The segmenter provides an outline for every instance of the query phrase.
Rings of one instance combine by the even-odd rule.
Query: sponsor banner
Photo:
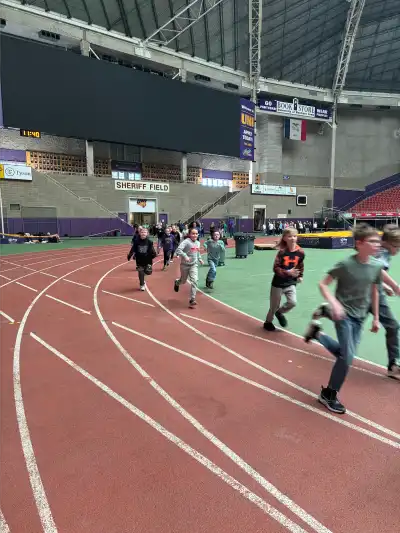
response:
[[[296,187],[290,186],[275,185],[259,184],[252,184],[251,189],[251,194],[266,195],[294,196],[296,196]]]
[[[115,190],[126,191],[130,191],[160,193],[169,193],[170,189],[170,185],[168,183],[150,182],[141,181],[137,181],[115,180]]]
[[[396,218],[400,217],[400,212],[375,212],[373,213],[345,213],[345,218],[376,218],[381,217],[392,218]]]
[[[254,161],[254,142],[255,134],[254,136],[255,116],[255,103],[245,99],[240,99],[240,159]]]
[[[295,140],[306,141],[306,121],[304,120],[284,118],[284,137],[288,139]]]
[[[124,179],[133,181],[142,180],[142,168],[141,163],[112,160],[111,162],[112,178],[117,179],[123,180]]]
[[[353,237],[315,237],[312,236],[308,237],[298,237],[298,245],[303,248],[309,248],[332,249],[336,249],[353,248],[354,244]]]
[[[10,162],[0,161],[0,179],[13,180],[32,181],[32,170],[29,166],[21,164],[17,164]]]
[[[330,108],[325,108],[318,105],[317,107],[312,105],[301,104],[297,98],[294,98],[291,102],[272,99],[260,99],[258,102],[259,109],[267,112],[285,116],[293,116],[305,118],[310,118],[328,121],[332,121],[332,113]]]

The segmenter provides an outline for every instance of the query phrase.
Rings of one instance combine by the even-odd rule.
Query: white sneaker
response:
[[[141,284],[140,289],[141,291],[145,291],[146,289],[146,284],[142,285]]]

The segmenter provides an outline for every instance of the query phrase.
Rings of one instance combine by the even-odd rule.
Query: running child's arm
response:
[[[381,272],[382,283],[390,287],[394,292],[397,296],[400,296],[400,287],[398,283],[393,280],[384,269]]]
[[[305,256],[304,252],[302,252],[302,256],[298,264],[297,268],[299,271],[299,275],[297,279],[298,282],[302,282],[303,281],[304,269],[304,262]]]
[[[198,248],[198,261],[202,266],[204,263],[204,261],[203,261],[200,249],[200,245]]]
[[[380,327],[379,314],[379,298],[378,285],[373,283],[371,291],[371,309],[373,316],[373,321],[371,329],[371,332],[375,333],[379,331]]]
[[[185,240],[183,240],[179,245],[176,251],[176,256],[179,257],[181,257],[180,256],[184,258],[184,260],[188,260],[188,256],[185,252],[184,249],[186,245]]]
[[[321,293],[323,297],[330,305],[332,312],[333,320],[338,321],[344,318],[346,313],[342,305],[330,291],[328,287],[335,279],[332,275],[328,274],[319,284],[319,288]]]
[[[274,262],[273,268],[273,272],[278,276],[281,277],[285,277],[290,276],[289,272],[291,271],[287,270],[286,270],[281,267],[281,250],[276,256]]]
[[[130,259],[134,256],[135,248],[135,243],[134,243],[131,248],[127,256],[127,260],[130,261]]]

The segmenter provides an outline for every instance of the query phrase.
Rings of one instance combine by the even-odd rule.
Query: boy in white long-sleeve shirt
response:
[[[181,242],[176,251],[176,256],[181,257],[180,274],[181,274],[180,278],[175,280],[174,287],[175,292],[178,292],[181,284],[185,283],[189,279],[191,285],[189,307],[193,308],[197,305],[196,298],[198,279],[198,263],[203,264],[200,252],[200,243],[198,240],[198,230],[193,228],[189,231],[189,236]]]

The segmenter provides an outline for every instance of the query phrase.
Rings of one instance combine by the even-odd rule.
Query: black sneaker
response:
[[[312,316],[313,319],[327,318],[332,320],[332,315],[331,311],[330,306],[327,302],[325,302],[319,306],[314,312]]]
[[[273,323],[265,321],[263,326],[265,330],[270,331],[275,331],[276,329]]]
[[[180,281],[178,278],[176,281],[175,279],[174,286],[174,290],[175,292],[179,292],[180,285]]]
[[[215,282],[211,281],[209,283],[209,288],[212,289],[214,288],[214,283]]]
[[[207,278],[206,281],[206,287],[208,288],[212,288],[210,286],[210,282]]]
[[[312,340],[317,339],[318,335],[318,334],[322,329],[321,323],[317,320],[313,320],[309,325],[304,335],[304,339],[306,343],[308,343]]]
[[[398,364],[394,363],[389,369],[388,367],[388,374],[387,372],[388,377],[396,380],[400,380],[400,367]]]
[[[337,397],[337,392],[327,387],[328,388],[321,387],[321,392],[317,400],[329,410],[335,413],[340,414],[344,414],[346,411],[345,405],[341,404]]]
[[[191,299],[189,302],[189,308],[194,309],[197,305],[197,303],[195,299]]]
[[[275,314],[276,317],[281,327],[286,328],[288,324],[288,322],[286,318],[283,314],[278,311]]]

